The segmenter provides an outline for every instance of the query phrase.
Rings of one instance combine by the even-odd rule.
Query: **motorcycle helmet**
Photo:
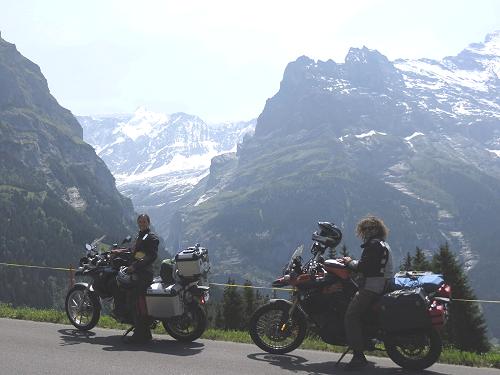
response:
[[[130,274],[126,273],[127,266],[121,266],[116,277],[116,281],[119,287],[127,289],[132,287],[132,278]]]
[[[312,236],[312,240],[318,242],[327,247],[334,248],[341,242],[342,237],[342,233],[338,227],[334,223],[326,222],[318,222],[319,230],[314,232]]]

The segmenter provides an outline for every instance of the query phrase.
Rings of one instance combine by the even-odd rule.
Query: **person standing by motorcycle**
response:
[[[139,230],[136,240],[133,253],[134,260],[131,265],[127,268],[126,273],[131,275],[131,287],[128,291],[127,296],[128,306],[131,311],[134,322],[134,332],[128,341],[131,343],[143,343],[152,339],[152,337],[147,316],[147,311],[145,299],[145,294],[146,290],[153,280],[153,263],[157,257],[159,241],[158,237],[150,230],[150,217],[146,214],[140,214],[137,219]]]
[[[361,318],[363,314],[384,291],[387,282],[393,275],[393,270],[392,253],[389,245],[385,241],[389,232],[383,221],[375,216],[369,215],[359,221],[356,228],[356,234],[364,243],[360,246],[363,250],[360,260],[354,260],[349,257],[342,258],[343,262],[351,269],[360,273],[362,276],[358,291],[349,304],[346,312],[344,321],[347,340],[349,345],[353,351],[353,357],[345,369],[358,369],[364,367],[368,364],[363,352],[365,344],[363,335]]]

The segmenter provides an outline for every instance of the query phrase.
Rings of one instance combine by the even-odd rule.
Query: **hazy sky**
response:
[[[472,42],[482,42],[487,33],[500,29],[500,1],[494,0],[411,0],[320,1],[270,0],[186,0],[182,1],[154,0],[132,1],[0,0],[0,30],[4,39],[15,44],[21,53],[39,65],[47,79],[52,93],[62,105],[76,114],[92,114],[133,112],[137,107],[143,105],[152,110],[170,113],[181,111],[197,115],[208,121],[245,120],[257,117],[263,109],[266,100],[277,92],[286,64],[304,54],[315,59],[343,62],[350,47],[366,47],[378,50],[390,59],[427,57],[437,59],[456,54]]]

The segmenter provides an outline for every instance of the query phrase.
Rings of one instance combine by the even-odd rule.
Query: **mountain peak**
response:
[[[0,38],[0,109],[7,108],[16,108],[20,110],[27,110],[31,111],[35,109],[40,113],[42,113],[46,124],[54,127],[69,136],[82,139],[82,128],[73,116],[70,111],[60,106],[56,99],[51,94],[47,82],[41,71],[39,66],[22,55],[17,49],[15,45]]]
[[[134,112],[134,115],[141,115],[145,114],[149,112],[146,106],[144,105],[140,105],[139,108],[138,106]]]
[[[299,57],[294,61],[289,63],[285,69],[284,78],[289,75],[293,76],[297,74],[301,75],[302,76],[305,71],[315,67],[316,66],[316,62],[312,59],[304,55]]]
[[[491,33],[487,34],[485,38],[485,43],[489,43],[490,42],[495,41],[498,43],[500,40],[500,30],[496,30]]]
[[[152,136],[154,128],[169,121],[169,116],[165,114],[148,111],[145,106],[139,106],[136,110],[131,118],[126,122],[121,122],[118,130],[134,141],[141,136]]]
[[[496,56],[496,57],[500,56],[500,29],[491,33],[487,34],[485,38],[483,43],[471,43],[465,50],[461,52],[461,54],[466,53],[470,53],[478,55],[487,56]]]
[[[463,50],[456,56],[449,56],[444,58],[443,62],[448,65],[451,64],[457,68],[470,71],[489,71],[494,79],[500,75],[500,30],[486,35],[485,39],[483,43],[471,43],[468,47]]]
[[[315,62],[314,60],[305,55],[301,55],[303,56],[298,57],[294,63],[299,65],[308,66],[314,64]]]
[[[346,75],[352,83],[360,87],[367,87],[376,90],[385,90],[386,88],[403,87],[403,80],[401,75],[388,58],[376,50],[369,49],[365,46],[362,48],[350,48],[345,60],[345,67]]]
[[[489,34],[485,37],[485,40],[483,50],[487,55],[492,55],[498,57],[500,56],[500,29]]]
[[[361,49],[357,48],[351,47],[345,59],[346,64],[356,63],[367,64],[372,62],[387,63],[391,64],[386,57],[376,50],[369,49],[364,45]]]
[[[196,122],[205,123],[199,116],[194,115],[183,112],[177,112],[170,115],[171,120],[174,122],[182,120],[183,121],[192,121]]]

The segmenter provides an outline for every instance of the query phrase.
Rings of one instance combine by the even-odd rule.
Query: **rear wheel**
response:
[[[397,364],[403,368],[414,370],[421,370],[429,367],[435,363],[439,358],[442,350],[442,341],[437,331],[433,329],[428,331],[408,334],[392,335],[387,338],[384,343],[388,356]]]
[[[256,310],[251,319],[250,324],[250,335],[254,343],[260,348],[268,353],[277,354],[282,354],[290,352],[300,346],[304,339],[306,334],[307,324],[305,319],[302,314],[296,313],[291,317],[286,318],[291,305],[283,303],[270,303]]]
[[[183,342],[191,342],[201,337],[206,328],[207,320],[205,312],[200,305],[195,305],[182,315],[182,316],[167,320],[161,321],[168,334],[177,340]]]
[[[69,320],[77,329],[85,331],[93,328],[97,323],[100,317],[100,305],[98,297],[94,293],[90,291],[82,284],[75,285],[68,291],[65,302],[65,310]]]

